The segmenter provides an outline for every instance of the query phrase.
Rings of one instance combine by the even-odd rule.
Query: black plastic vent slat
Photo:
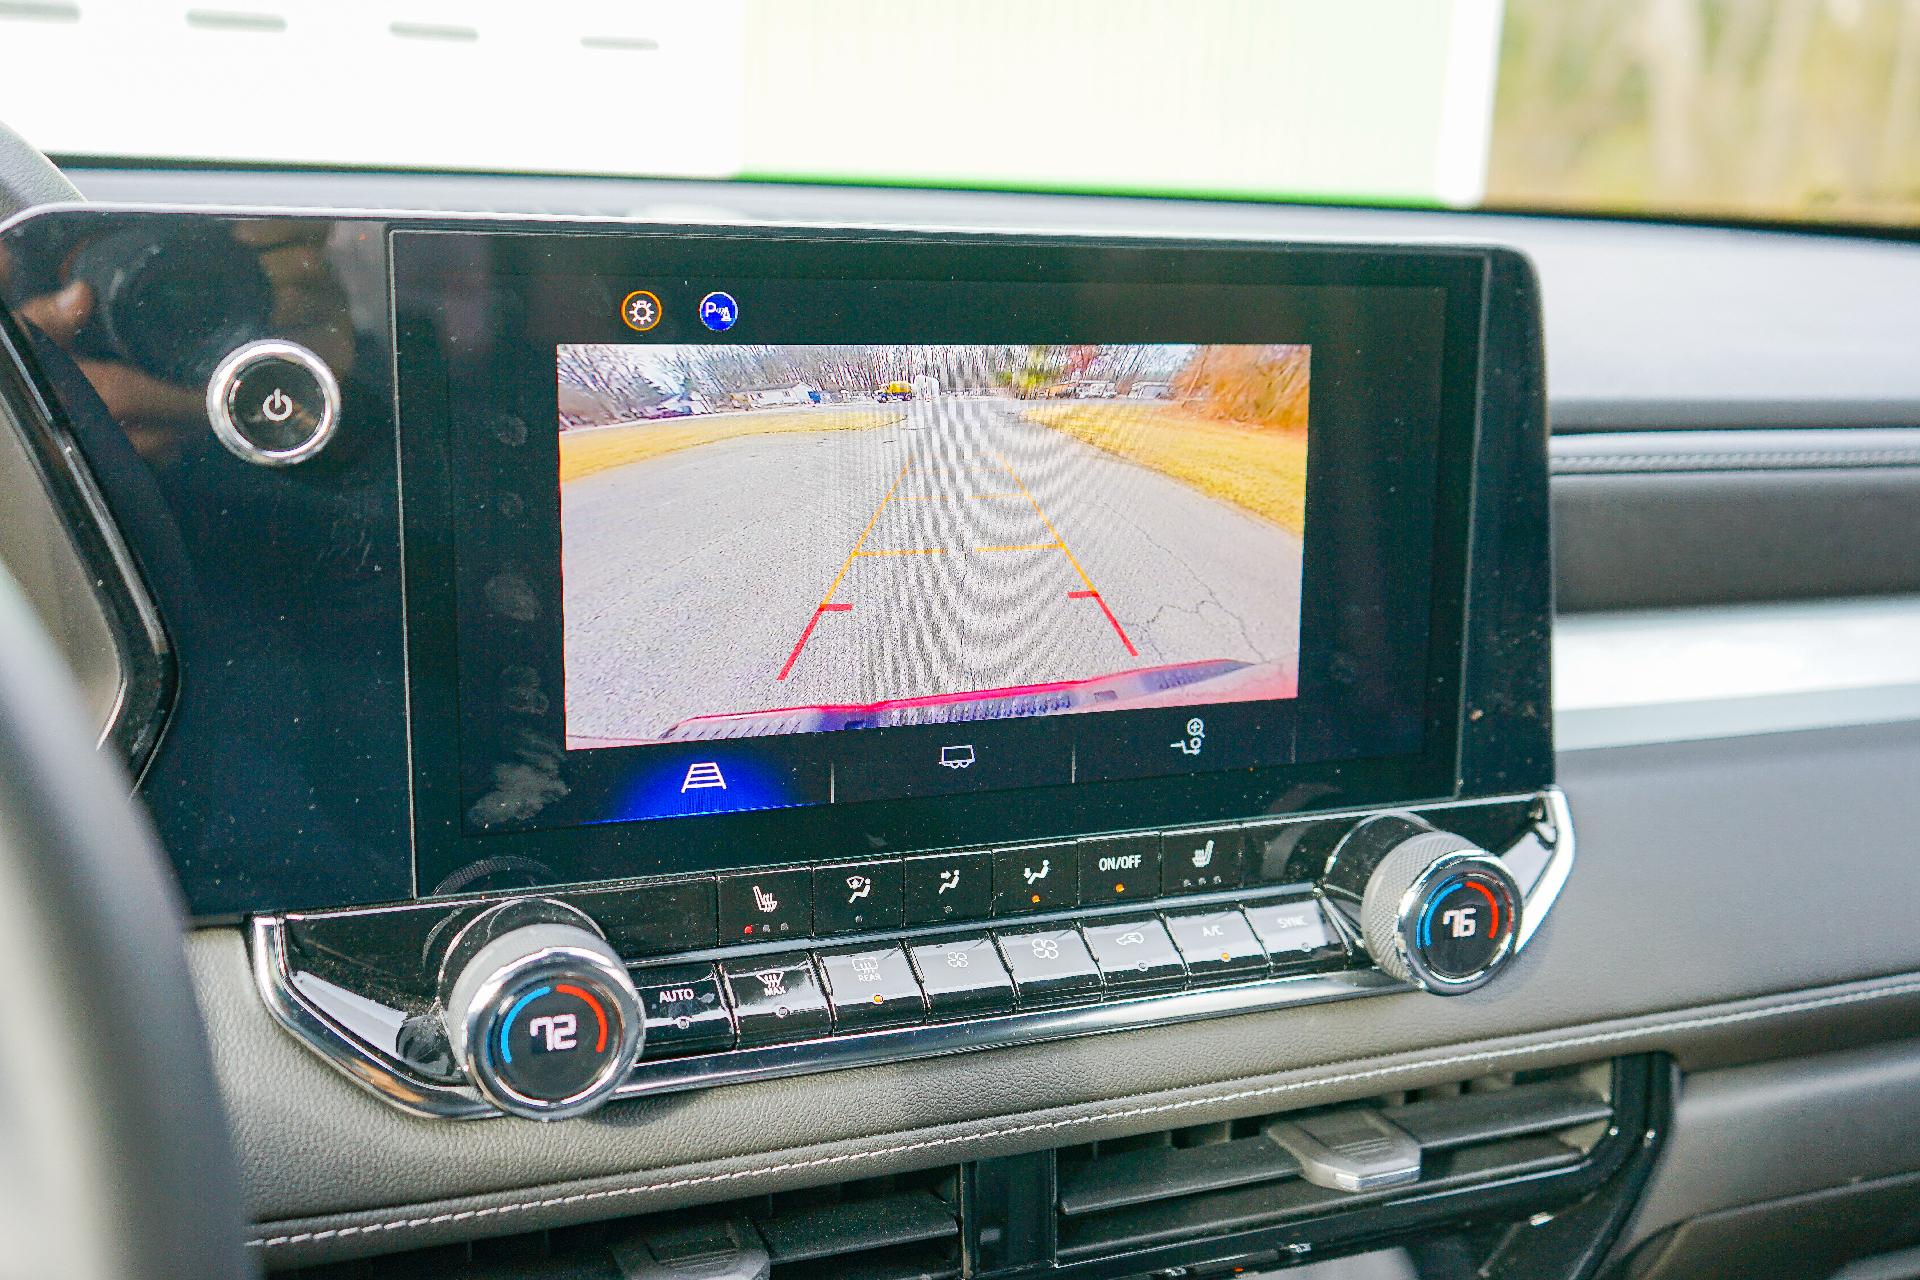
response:
[[[959,1226],[953,1208],[932,1193],[917,1191],[831,1204],[812,1209],[779,1214],[755,1221],[774,1264],[789,1264],[947,1239],[958,1238]],[[845,1274],[851,1274],[857,1263],[848,1259]]]
[[[887,1252],[847,1259],[831,1258],[796,1264],[775,1264],[770,1280],[953,1280],[960,1275],[959,1265],[955,1264],[930,1268],[916,1261],[902,1261]]]
[[[1296,1158],[1263,1134],[1251,1138],[1184,1148],[1159,1148],[1103,1158],[1071,1170],[1063,1169],[1058,1201],[1061,1215],[1068,1217],[1108,1211],[1142,1203],[1223,1190],[1296,1176],[1301,1168]]]
[[[1417,1140],[1426,1154],[1558,1130],[1612,1117],[1611,1104],[1590,1090],[1569,1082],[1551,1081],[1495,1091],[1421,1101],[1384,1109],[1382,1114]]]
[[[1136,1206],[1120,1212],[1060,1222],[1060,1261],[1078,1261],[1120,1248],[1131,1249],[1194,1238],[1219,1239],[1240,1231],[1365,1206],[1413,1192],[1430,1193],[1568,1167],[1581,1161],[1583,1152],[1553,1138],[1522,1138],[1437,1157],[1418,1183],[1405,1187],[1355,1193],[1330,1190],[1296,1179],[1272,1186],[1257,1186]]]

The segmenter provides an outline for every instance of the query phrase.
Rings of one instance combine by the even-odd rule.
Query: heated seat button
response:
[[[832,1006],[837,1031],[844,1033],[881,1029],[919,1023],[926,1018],[926,1004],[919,984],[902,946],[821,953],[819,961]]]
[[[1028,1008],[1096,998],[1102,990],[1100,971],[1079,932],[1072,928],[1001,932],[998,936],[999,947],[1014,981],[1020,1006]]]
[[[1309,899],[1248,905],[1245,914],[1254,932],[1269,955],[1273,969],[1277,972],[1295,969],[1329,967],[1343,964],[1346,957],[1344,944],[1327,923],[1317,902]]]
[[[998,849],[994,853],[995,915],[1055,910],[1078,905],[1079,885],[1075,846],[1068,841]]]
[[[1153,897],[1159,890],[1161,875],[1161,837],[1155,833],[1090,838],[1078,842],[1078,854],[1081,870],[1081,902],[1091,904]]]
[[[906,859],[905,866],[905,916],[907,925],[923,925],[983,918],[992,911],[992,856],[984,851],[965,851]]]
[[[1167,894],[1208,891],[1239,886],[1242,882],[1245,833],[1237,828],[1200,828],[1166,833],[1163,838],[1162,892]]]
[[[685,965],[637,970],[633,975],[644,1018],[644,1057],[653,1058],[732,1049],[736,1037],[732,1017],[721,992],[718,977],[711,965]]]
[[[1082,926],[1085,939],[1097,963],[1110,995],[1184,985],[1186,973],[1181,957],[1167,931],[1157,918],[1145,917]]]
[[[741,943],[809,936],[813,926],[812,873],[805,868],[777,871],[737,873],[718,877],[718,902],[719,940],[723,943]]]
[[[1164,920],[1195,982],[1222,980],[1264,974],[1267,968],[1267,955],[1244,916],[1236,910],[1165,915]]]
[[[931,1017],[936,1021],[1011,1013],[1015,1004],[1013,982],[990,938],[976,937],[911,946],[911,956],[927,998]]]
[[[807,954],[788,953],[722,962],[720,970],[738,1020],[740,1048],[808,1039],[824,1035],[832,1028],[828,1001]]]

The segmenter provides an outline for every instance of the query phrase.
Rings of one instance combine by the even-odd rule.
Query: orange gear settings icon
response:
[[[662,309],[659,298],[649,290],[635,290],[627,295],[622,301],[620,314],[623,321],[629,328],[637,332],[646,332],[656,327],[662,317]]]

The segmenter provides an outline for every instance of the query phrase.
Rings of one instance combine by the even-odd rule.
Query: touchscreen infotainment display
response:
[[[565,749],[599,748],[1293,699],[1297,691],[1309,441],[1311,348],[1304,344],[1091,343],[966,345],[561,344],[556,351]],[[1204,750],[1205,717],[1180,726],[1194,754]],[[973,767],[963,740],[944,759],[951,772]]]
[[[1474,252],[753,230],[507,235],[454,229],[396,234],[394,257],[417,873],[422,892],[455,890],[476,867],[552,883],[1191,822],[1450,793],[1455,781],[1481,271]]]

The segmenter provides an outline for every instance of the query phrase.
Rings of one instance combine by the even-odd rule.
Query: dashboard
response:
[[[115,656],[105,738],[130,761],[197,928],[191,948],[260,1228],[253,1245],[276,1268],[569,1228],[655,1272],[688,1205],[707,1243],[802,1275],[890,1260],[877,1274],[1178,1274],[1277,1265],[1483,1221],[1559,1220],[1596,1264],[1703,1214],[1792,1194],[1787,1182],[1708,1191],[1657,1162],[1688,1093],[1812,1048],[1873,1053],[1911,1016],[1919,964],[1895,924],[1903,879],[1855,836],[1888,827],[1915,774],[1910,557],[1767,556],[1727,509],[1863,484],[1869,511],[1817,503],[1823,537],[1914,517],[1910,370],[1860,342],[1809,365],[1791,341],[1738,393],[1664,374],[1657,332],[1626,365],[1557,318],[1554,269],[1612,236],[1713,269],[1674,242],[1698,235],[1735,270],[1764,234],[1199,206],[1198,222],[1258,221],[1263,235],[944,231],[273,211],[301,175],[228,175],[256,212],[73,206],[8,224],[10,338],[31,391],[21,433],[97,590]],[[1854,280],[1897,320],[1908,246],[1780,241],[1828,291]],[[1751,926],[1816,845],[1837,878],[1805,893],[1854,922],[1844,940]],[[873,193],[864,221],[927,201],[978,227],[1062,203]],[[90,326],[59,336],[17,318],[76,277],[103,299]],[[1875,667],[1871,684],[1789,676],[1796,635]],[[1807,626],[1741,644],[1741,610],[1814,609]],[[884,1220],[893,1234],[812,1256],[831,1222]],[[1645,563],[1621,543],[1639,523],[1693,531]],[[100,188],[165,195],[181,176],[101,172]],[[1483,244],[1518,228],[1538,238],[1547,302],[1527,257]],[[819,193],[710,191],[804,212]],[[794,1225],[824,1185],[857,1210]],[[1549,1232],[1490,1254],[1524,1274]],[[1395,241],[1314,241],[1322,218]],[[1125,222],[1157,202],[1066,202]],[[563,187],[499,180],[494,204]],[[410,195],[469,188],[394,177]],[[1870,863],[1885,895],[1850,892]]]

